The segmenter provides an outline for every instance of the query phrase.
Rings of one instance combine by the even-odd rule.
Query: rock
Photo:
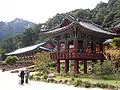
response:
[[[52,73],[51,72],[48,76],[48,78],[54,78],[56,76]]]
[[[19,70],[14,70],[12,71],[10,72],[12,73],[19,73]]]

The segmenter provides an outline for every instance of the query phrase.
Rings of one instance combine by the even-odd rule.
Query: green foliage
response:
[[[38,81],[41,79],[40,76],[36,76],[35,79]]]
[[[120,68],[120,48],[115,49],[107,50],[106,53],[109,53],[111,62],[112,62],[113,66],[114,67],[113,72],[116,76],[116,84],[118,81]],[[108,58],[107,58],[108,60],[110,59]]]
[[[29,79],[31,80],[34,79],[34,75],[30,75]]]
[[[5,51],[6,49],[6,52],[10,52],[16,49],[16,48],[15,44],[16,46],[14,37],[9,37],[5,39],[4,39],[2,43],[2,47]]]
[[[109,61],[105,61],[101,63],[101,62],[96,63],[94,67],[94,70],[97,75],[107,75],[112,74],[113,66],[112,68],[112,63]]]
[[[34,62],[35,66],[36,66],[36,70],[39,70],[37,71],[42,72],[48,74],[51,68],[49,68],[54,66],[53,61],[52,59],[51,61],[50,54],[49,52],[41,52],[37,54],[38,58],[38,60]],[[53,65],[52,66],[52,64],[53,64]]]
[[[66,14],[70,14],[74,16],[75,18],[86,19],[91,21],[99,25],[101,25],[108,30],[109,30],[109,29],[113,23],[118,22],[116,21],[120,21],[120,0],[109,0],[108,3],[101,2],[98,4],[97,5],[94,9],[90,10],[91,9],[76,9],[66,13],[58,14],[57,14],[44,23],[41,23],[37,25],[33,28],[26,29],[24,33],[22,34],[17,35],[14,37],[9,37],[3,40],[0,40],[1,44],[0,42],[0,48],[2,48],[6,50],[6,52],[10,52],[15,50],[16,49],[27,46],[33,45],[41,42],[42,41],[46,40],[46,39],[51,37],[41,34],[42,29],[43,30],[47,30],[46,31],[51,29],[52,30],[53,28],[57,28],[57,26],[58,26],[62,23],[64,18],[63,16]],[[119,46],[120,48],[119,44],[116,46]]]
[[[22,39],[23,45],[24,47],[32,45],[34,45],[36,40],[37,40],[38,36],[39,33],[35,33],[37,32],[33,29],[31,28],[28,29],[27,28],[23,34],[23,38]]]
[[[88,9],[82,10],[84,9],[77,9],[71,12],[71,14],[72,14],[77,18],[85,19],[90,20],[92,18],[92,14],[90,10]]]
[[[49,77],[45,74],[43,77],[45,80]]]
[[[120,38],[114,38],[110,44],[114,47],[120,48]]]
[[[17,64],[16,63],[17,60],[18,62],[18,58],[15,56],[8,56],[5,60],[6,64],[11,65]]]
[[[0,55],[6,54],[5,53],[6,51],[2,49],[0,49]]]
[[[4,62],[0,61],[0,65],[4,64],[2,63]]]

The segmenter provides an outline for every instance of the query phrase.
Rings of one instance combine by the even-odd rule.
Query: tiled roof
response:
[[[114,23],[112,23],[114,24],[110,27],[114,29],[116,28],[120,28],[120,20]]]
[[[54,33],[62,31],[66,28],[72,25],[73,23],[70,24],[70,25],[62,27],[62,28],[55,29],[47,32],[44,32],[44,34]]]
[[[91,30],[91,31],[100,33],[110,35],[116,35],[116,33],[114,33],[106,31],[103,29],[92,23],[85,21],[81,21],[76,23],[79,25],[84,26],[82,27],[89,29],[87,30]],[[53,33],[56,34],[54,33],[59,33],[59,32],[64,30],[66,28],[74,24],[75,23],[77,22],[72,22],[74,23],[72,23],[69,25],[61,28],[55,29],[51,31],[45,32],[45,34]]]
[[[48,42],[50,40],[46,41],[42,43],[31,46],[26,47],[18,49],[12,52],[5,54],[6,55],[14,55],[18,54],[23,53],[34,50],[38,48],[40,49],[49,51],[53,49],[46,48],[42,46],[40,46]]]
[[[31,46],[18,49],[10,53],[5,54],[8,55],[10,55],[23,53],[29,51],[31,51],[37,48],[39,48],[37,47],[41,44],[39,44]]]
[[[116,28],[120,28],[120,23],[119,23],[114,27]]]
[[[108,39],[102,44],[107,44],[111,42],[112,40],[113,39]]]
[[[116,35],[116,33],[112,33],[104,30],[105,29],[100,28],[97,26],[95,24],[83,21],[80,21],[79,24],[88,29],[93,31],[105,34],[112,35]]]

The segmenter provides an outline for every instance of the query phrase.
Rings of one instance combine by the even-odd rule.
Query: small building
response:
[[[111,32],[119,34],[120,37],[120,21],[116,21],[118,22],[113,23],[110,29],[111,29]],[[110,43],[112,42],[112,39],[107,39],[104,43],[103,42],[105,49],[110,49],[111,47]]]
[[[104,54],[103,43],[106,39],[111,39],[115,37],[118,37],[119,35],[115,33],[110,32],[105,30],[101,27],[97,25],[92,22],[85,20],[80,19],[76,19],[72,16],[70,15],[66,15],[64,21],[59,27],[47,32],[45,32],[43,33],[52,37],[54,37],[57,42],[57,50],[52,52],[51,53],[51,58],[55,60],[56,60],[57,68],[57,72],[61,73],[60,72],[60,62],[63,61],[65,62],[65,72],[67,73],[69,70],[69,61],[73,60],[74,62],[74,73],[79,73],[79,62],[82,62],[84,65],[84,73],[87,73],[87,62],[90,61],[94,62],[98,60],[102,60],[101,61],[105,60]]]
[[[43,42],[42,43],[30,46],[18,49],[12,52],[5,54],[7,56],[17,56],[18,57],[20,61],[25,60],[36,60],[37,56],[36,57],[36,53],[43,51],[48,51],[55,50],[53,49],[57,46],[50,40]]]
[[[120,20],[116,22],[112,25],[112,27],[111,28],[113,32],[120,34]]]

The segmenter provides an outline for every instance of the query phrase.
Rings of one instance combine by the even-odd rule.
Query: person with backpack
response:
[[[28,83],[29,75],[30,73],[27,69],[25,72],[25,83]]]

